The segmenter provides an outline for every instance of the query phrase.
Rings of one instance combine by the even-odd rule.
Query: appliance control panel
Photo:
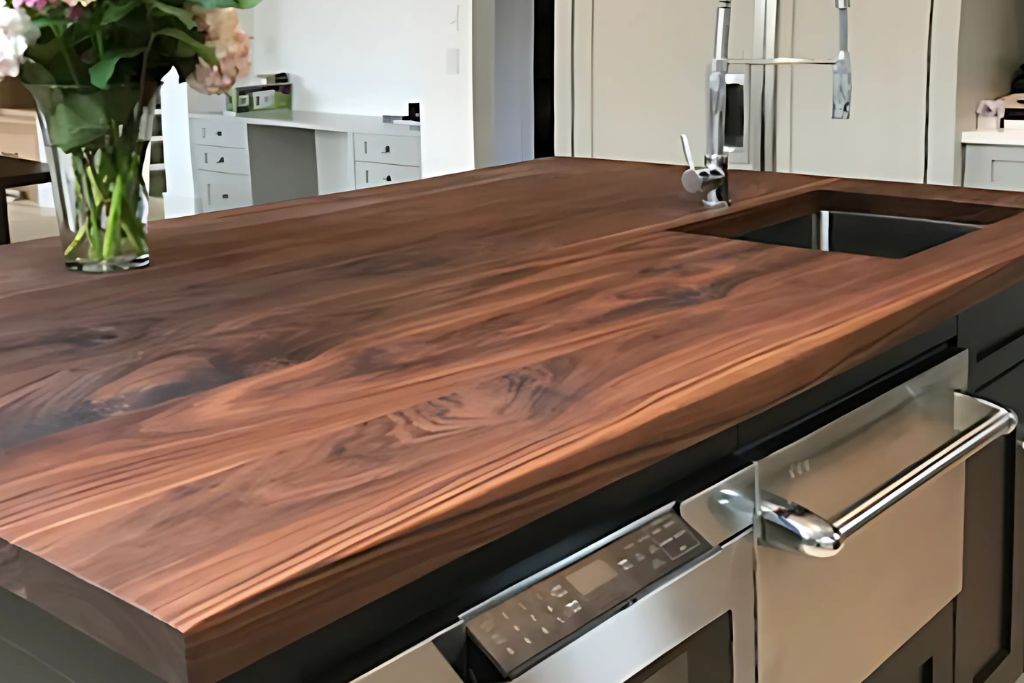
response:
[[[467,624],[470,636],[507,679],[516,677],[605,615],[630,603],[637,595],[675,570],[704,554],[710,547],[678,514],[669,512],[617,539],[599,550],[471,619]]]

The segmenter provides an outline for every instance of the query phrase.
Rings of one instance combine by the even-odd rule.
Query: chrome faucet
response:
[[[770,66],[829,65],[833,66],[833,119],[849,119],[852,97],[852,71],[848,40],[848,11],[852,0],[834,0],[839,13],[839,51],[836,59],[805,59],[788,57],[767,59],[730,59],[728,55],[730,38],[732,0],[718,0],[714,55],[709,80],[709,107],[707,151],[703,167],[696,167],[687,136],[681,136],[688,169],[683,175],[682,182],[686,191],[695,194],[706,194],[703,204],[711,209],[731,204],[728,176],[728,151],[725,143],[727,96],[727,75],[730,64]]]

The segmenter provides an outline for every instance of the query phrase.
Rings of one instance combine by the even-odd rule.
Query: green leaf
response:
[[[52,73],[41,64],[32,60],[29,60],[22,64],[19,78],[26,84],[39,85],[52,85],[57,83]]]
[[[156,12],[175,18],[187,28],[191,30],[198,28],[192,12],[182,7],[175,6],[159,0],[146,0],[146,3]]]
[[[109,131],[108,119],[100,99],[94,94],[66,94],[62,101],[57,102],[48,121],[48,126],[51,142],[56,146],[66,151],[70,151],[80,148],[105,136]]]
[[[104,55],[104,57],[89,69],[91,83],[95,87],[101,89],[107,88],[118,64],[123,59],[130,58],[138,56],[145,52],[145,48],[139,47],[133,48],[125,48],[108,50]]]
[[[114,3],[105,4],[103,7],[103,14],[101,24],[105,26],[119,22],[134,10],[137,6],[135,2],[125,2],[120,4]]]
[[[178,29],[168,28],[156,31],[155,35],[170,37],[187,46],[196,52],[207,64],[214,65],[219,64],[214,50],[206,45],[201,41],[185,31]]]

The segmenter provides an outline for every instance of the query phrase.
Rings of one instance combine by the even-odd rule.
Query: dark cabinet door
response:
[[[1017,438],[1009,438],[994,444],[967,463],[967,481],[965,535],[964,587],[956,602],[956,683],[1014,683],[1024,671],[1024,469],[1021,462]],[[975,393],[1024,415],[1024,365],[1020,365]]]
[[[954,683],[954,605],[950,605],[941,612],[896,653],[868,678],[865,683]]]

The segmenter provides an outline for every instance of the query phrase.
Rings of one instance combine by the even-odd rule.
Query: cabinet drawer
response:
[[[966,145],[964,183],[965,187],[1014,191],[1024,191],[1024,148],[1015,146],[1001,145],[971,145]]]
[[[355,139],[355,155],[356,161],[382,163],[407,166],[421,166],[420,143],[419,137],[384,136],[356,134]]]
[[[357,189],[376,187],[396,183],[406,182],[421,179],[421,169],[417,167],[362,162],[356,164],[356,185]]]
[[[195,161],[196,169],[222,173],[250,175],[249,155],[247,150],[243,149],[210,147],[211,146],[196,146],[193,157]]]
[[[959,316],[959,345],[970,349],[972,362],[971,377],[972,389],[988,383],[1014,367],[1024,356],[1024,285],[1017,285],[991,298]]]
[[[246,123],[225,117],[224,120],[214,119],[192,119],[191,124],[192,143],[198,145],[246,149],[247,145]]]
[[[215,211],[239,208],[251,206],[253,202],[251,180],[250,176],[218,173],[206,171],[200,171],[196,174],[198,188],[204,211]]]

